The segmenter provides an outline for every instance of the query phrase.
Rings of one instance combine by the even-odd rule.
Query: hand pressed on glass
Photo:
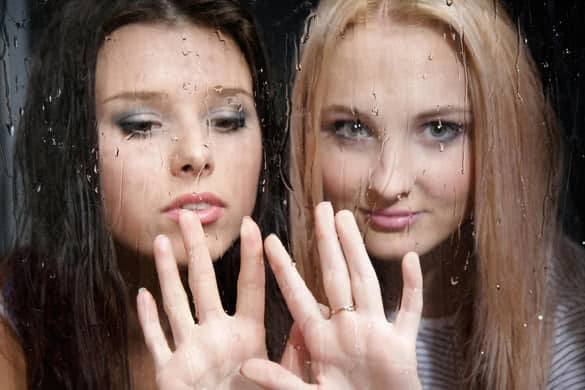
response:
[[[268,389],[350,389],[379,388],[420,389],[420,384],[417,373],[415,345],[422,309],[422,277],[418,256],[413,251],[404,256],[402,267],[404,283],[401,307],[394,323],[388,322],[385,316],[378,279],[372,266],[353,215],[347,211],[341,211],[334,216],[330,203],[321,203],[316,210],[316,233],[325,289],[331,308],[332,315],[323,312],[291,263],[291,259],[278,239],[271,235],[265,242],[266,253],[292,315],[303,337],[306,350],[310,357],[310,371],[314,384],[306,383],[276,363],[258,359],[249,360],[242,367],[242,374]]]
[[[155,301],[147,290],[141,289],[137,298],[138,313],[147,346],[155,362],[157,385],[162,389],[199,389],[258,388],[239,374],[240,365],[246,360],[253,357],[266,358],[264,319],[264,273],[262,243],[259,229],[251,219],[244,218],[241,228],[241,269],[238,281],[238,297],[235,316],[229,316],[224,312],[218,291],[213,265],[208,251],[204,232],[200,223],[193,213],[181,212],[179,219],[185,250],[188,255],[188,278],[196,309],[198,322],[196,323],[191,313],[186,293],[181,282],[175,258],[167,237],[161,235],[156,238],[154,243],[155,259],[163,300],[163,305],[171,327],[175,350],[170,348],[159,320]]]

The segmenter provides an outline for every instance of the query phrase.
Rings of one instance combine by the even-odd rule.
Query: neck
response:
[[[129,299],[128,315],[129,327],[128,332],[130,345],[143,344],[143,335],[139,324],[137,312],[136,299],[138,292],[140,288],[145,288],[151,293],[155,300],[159,314],[161,325],[166,334],[170,335],[170,326],[164,313],[162,297],[154,260],[154,258],[143,255],[134,249],[130,249],[119,244],[116,244],[116,252],[120,271],[126,283]],[[180,271],[182,276],[186,276],[186,272]]]
[[[436,248],[420,257],[423,279],[423,318],[433,318],[450,316],[455,314],[469,290],[469,284],[472,273],[472,266],[473,240],[462,233],[446,240]],[[373,260],[374,265],[382,286],[382,296],[385,308],[397,309],[402,293],[402,274],[400,261],[387,261]]]

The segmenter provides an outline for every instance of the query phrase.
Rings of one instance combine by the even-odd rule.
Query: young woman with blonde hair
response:
[[[559,230],[558,211],[563,178],[561,134],[523,37],[498,1],[390,0],[323,0],[308,22],[294,87],[292,118],[292,213],[293,257],[310,290],[322,302],[329,301],[334,319],[345,316],[345,335],[358,343],[372,332],[367,321],[358,321],[360,291],[354,284],[352,255],[346,250],[329,255],[346,258],[352,284],[346,283],[345,306],[331,299],[332,270],[321,249],[323,215],[312,216],[312,209],[325,199],[337,210],[348,209],[353,212],[381,286],[381,298],[388,318],[392,318],[401,292],[400,261],[408,251],[419,252],[424,280],[422,318],[416,339],[416,365],[420,382],[425,388],[536,389],[585,387],[585,319],[584,264],[576,261],[581,252]],[[305,340],[315,381],[325,389],[328,376],[321,368],[320,351],[337,348],[336,342],[306,340],[312,324],[303,323]],[[348,383],[362,370],[374,369],[378,362],[359,349],[345,364]],[[252,377],[266,385],[298,383],[283,373],[279,379],[251,366]],[[414,350],[414,341],[404,336],[405,350],[388,344],[385,353],[391,362],[405,358],[403,352]],[[414,272],[403,266],[404,285],[412,286]],[[370,387],[380,388],[377,375],[370,375]],[[335,224],[341,241],[344,236],[342,224]],[[298,294],[287,298],[288,302],[305,299]],[[291,308],[297,323],[303,318]]]

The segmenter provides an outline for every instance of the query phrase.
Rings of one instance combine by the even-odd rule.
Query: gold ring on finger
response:
[[[349,304],[351,305],[346,305],[339,308],[335,309],[330,312],[330,318],[339,313],[343,311],[349,312],[353,312],[357,309],[356,308],[354,304]]]

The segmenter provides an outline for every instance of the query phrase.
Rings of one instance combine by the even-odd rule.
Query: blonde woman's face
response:
[[[243,56],[233,40],[214,31],[188,24],[173,26],[161,24],[133,24],[118,29],[106,39],[98,55],[96,82],[96,108],[98,124],[102,189],[108,222],[116,242],[151,257],[154,236],[162,233],[168,236],[179,261],[187,261],[178,223],[179,209],[188,209],[199,215],[204,228],[211,257],[216,259],[225,252],[238,236],[243,216],[252,214],[255,202],[262,158],[261,131],[254,103],[251,73]]]
[[[386,22],[372,22],[350,30],[340,40],[324,81],[325,95],[321,118],[318,151],[321,163],[325,199],[332,202],[336,210],[347,209],[354,211],[370,254],[381,260],[401,259],[406,252],[412,250],[424,255],[451,236],[467,215],[471,179],[471,151],[469,131],[472,119],[471,108],[466,98],[465,71],[452,46],[452,36],[427,27]]]

